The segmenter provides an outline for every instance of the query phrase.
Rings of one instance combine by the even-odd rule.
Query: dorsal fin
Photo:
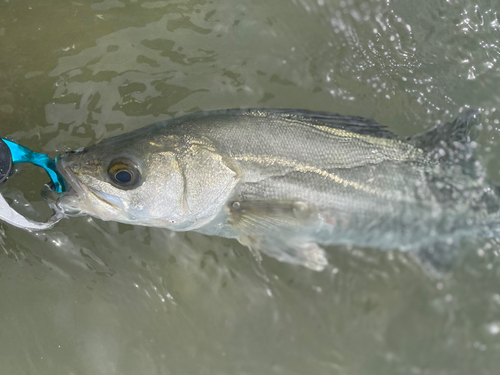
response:
[[[269,116],[276,115],[282,118],[308,123],[315,125],[325,126],[330,128],[339,129],[363,135],[367,135],[380,138],[399,139],[399,137],[387,129],[387,127],[376,122],[365,118],[354,116],[346,116],[334,113],[319,111],[315,111],[291,109],[248,109],[240,111],[244,114],[254,115]]]
[[[471,140],[470,134],[471,128],[479,122],[479,112],[474,110],[469,110],[458,116],[454,121],[437,126],[423,134],[407,138],[409,142],[417,147],[430,152],[438,149],[444,146],[453,149],[461,149]]]

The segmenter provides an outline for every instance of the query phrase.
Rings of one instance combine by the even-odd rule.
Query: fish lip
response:
[[[72,195],[76,194],[77,196],[86,195],[88,191],[79,181],[71,167],[63,164],[64,162],[64,154],[56,159],[56,167],[59,172],[68,183],[71,189],[62,193],[60,197],[67,195]]]
[[[77,210],[72,210],[62,204],[62,199],[66,197],[75,198],[78,200],[84,200],[88,195],[88,190],[79,181],[72,169],[64,159],[65,155],[64,154],[56,158],[56,168],[66,182],[66,190],[59,194],[56,197],[52,196],[55,201],[54,206],[58,210],[66,215],[73,216],[80,216],[85,214],[84,209],[79,207]]]
[[[107,199],[102,193],[90,187],[88,187],[82,184],[71,167],[71,162],[64,162],[64,155],[61,156],[57,158],[56,163],[56,167],[63,177],[68,183],[71,188],[70,190],[65,192],[58,197],[61,198],[67,196],[75,196],[80,199],[91,199],[88,197],[93,196],[100,201],[105,204],[118,211],[122,211],[121,207]],[[59,208],[65,211],[60,206]]]

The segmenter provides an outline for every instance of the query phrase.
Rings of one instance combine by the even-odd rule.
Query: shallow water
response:
[[[0,374],[377,374],[497,374],[500,363],[500,243],[469,240],[457,247],[457,261],[450,273],[437,277],[426,273],[408,254],[338,247],[329,249],[330,266],[321,274],[265,258],[261,265],[236,241],[80,218],[61,221],[53,230],[32,234],[0,223]],[[236,107],[288,107],[330,111],[373,118],[401,134],[416,134],[469,108],[480,108],[483,114],[476,155],[493,179],[500,180],[498,169],[500,116],[498,112],[500,76],[500,8],[495,1],[436,0],[376,0],[368,1],[308,0],[122,1],[116,0],[73,2],[52,0],[3,1],[0,6],[0,133],[36,150],[53,155],[155,122],[199,110]],[[26,166],[1,189],[17,209],[37,218],[47,214],[39,192],[46,178],[42,172]]]

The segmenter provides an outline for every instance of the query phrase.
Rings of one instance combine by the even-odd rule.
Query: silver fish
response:
[[[290,110],[244,109],[202,112],[154,124],[59,157],[56,167],[73,188],[57,200],[57,206],[66,213],[91,215],[98,218],[132,224],[166,228],[176,231],[191,231],[237,239],[257,255],[262,252],[283,261],[321,270],[327,265],[327,256],[321,245],[350,244],[355,246],[405,250],[429,247],[438,242],[449,243],[468,235],[484,235],[497,222],[498,200],[496,190],[477,175],[470,158],[469,131],[477,121],[477,113],[469,113],[452,122],[437,127],[426,134],[410,138],[398,137],[383,126],[366,119],[321,112]]]

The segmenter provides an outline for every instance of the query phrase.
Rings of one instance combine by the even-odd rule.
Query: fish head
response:
[[[168,228],[174,230],[192,230],[200,228],[219,216],[240,180],[240,175],[233,163],[219,153],[209,139],[183,135],[166,134],[163,128],[154,126],[106,140],[93,146],[64,154],[58,157],[56,163],[57,168],[70,187],[68,191],[57,197],[55,207],[69,216],[90,215],[106,221],[116,221],[124,223]]]
[[[162,141],[160,148],[157,143],[137,137],[134,141],[133,137],[120,138],[116,137],[86,148],[64,154],[57,158],[57,168],[69,186],[68,191],[59,196],[56,204],[57,208],[69,215],[90,215],[101,219],[141,225],[169,227],[175,228],[184,225],[184,202],[183,179],[177,159],[174,146]]]

